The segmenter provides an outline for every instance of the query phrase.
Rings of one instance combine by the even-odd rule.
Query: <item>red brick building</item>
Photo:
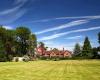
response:
[[[52,49],[48,51],[43,47],[39,46],[36,50],[36,52],[39,56],[44,57],[50,57],[48,58],[55,57],[63,58],[70,57],[68,58],[72,57],[72,52],[67,50],[64,50],[64,47],[63,50],[56,50]]]

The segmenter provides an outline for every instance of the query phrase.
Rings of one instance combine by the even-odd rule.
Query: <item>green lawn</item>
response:
[[[79,60],[81,61],[77,60],[68,60],[64,61],[41,61],[25,62],[3,62],[5,63],[1,62],[0,65],[0,80],[100,80],[100,61],[98,60]]]

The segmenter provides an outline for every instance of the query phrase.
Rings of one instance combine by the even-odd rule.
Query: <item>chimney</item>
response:
[[[64,52],[64,48],[63,46],[63,50]]]

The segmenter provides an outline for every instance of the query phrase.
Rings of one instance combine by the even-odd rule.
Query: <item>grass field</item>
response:
[[[68,60],[64,61],[41,61],[25,62],[4,62],[6,63],[1,62],[0,65],[0,80],[100,80],[100,61],[98,60],[79,60],[81,61],[77,60]]]

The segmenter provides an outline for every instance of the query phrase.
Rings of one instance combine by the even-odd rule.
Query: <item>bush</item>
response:
[[[13,60],[13,56],[12,55],[8,55],[7,58],[8,61],[12,61]]]
[[[47,60],[48,58],[44,56],[41,56],[40,59],[43,60]]]

